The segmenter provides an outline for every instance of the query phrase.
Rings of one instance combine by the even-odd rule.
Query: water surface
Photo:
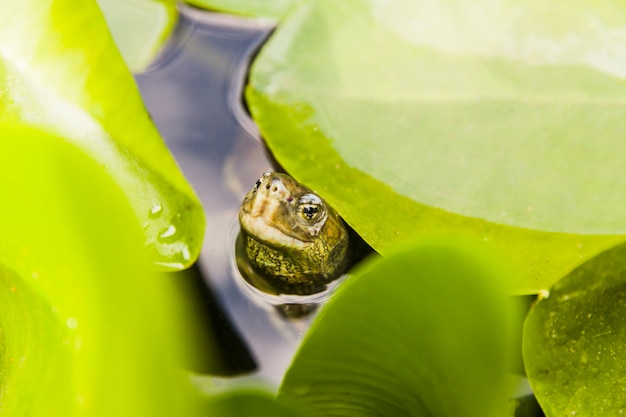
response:
[[[242,101],[242,89],[251,57],[270,33],[272,26],[267,22],[183,8],[180,23],[170,43],[156,62],[144,73],[136,75],[136,80],[149,111],[184,173],[195,189],[205,209],[207,220],[205,240],[199,263],[198,271],[207,282],[218,303],[232,322],[236,330],[248,347],[258,366],[255,375],[277,386],[291,360],[301,336],[308,326],[308,321],[286,321],[266,308],[271,308],[251,299],[235,281],[229,261],[234,242],[238,209],[245,194],[263,172],[273,168],[259,137],[257,129],[245,111]]]

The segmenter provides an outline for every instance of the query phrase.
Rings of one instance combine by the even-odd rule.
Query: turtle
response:
[[[259,178],[243,200],[239,213],[239,221],[247,257],[253,268],[264,276],[280,293],[301,294],[309,294],[321,291],[331,282],[341,276],[350,265],[350,241],[348,228],[338,213],[315,192],[286,174],[274,172],[266,172]]]

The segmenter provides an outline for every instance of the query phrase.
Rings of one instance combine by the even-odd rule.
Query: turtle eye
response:
[[[319,206],[312,204],[301,204],[298,209],[298,213],[303,220],[311,221],[316,220],[319,215],[320,211]]]
[[[300,198],[298,202],[297,211],[297,215],[303,220],[310,223],[315,221],[319,219],[323,214],[323,204],[321,199],[317,195],[313,194],[308,194]]]

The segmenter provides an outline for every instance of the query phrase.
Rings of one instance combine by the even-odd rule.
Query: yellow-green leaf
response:
[[[626,382],[626,366],[623,359],[626,354],[626,326],[624,319],[626,312],[626,246],[621,245],[596,256],[579,267],[552,287],[548,298],[541,299],[532,309],[525,323],[523,344],[524,360],[529,381],[540,404],[548,417],[565,416],[619,416],[626,411],[626,397],[624,393]]]
[[[7,2],[0,4],[0,122],[26,124],[40,128],[74,144],[99,161],[101,168],[116,181],[127,196],[136,215],[144,228],[145,242],[154,262],[169,268],[181,268],[193,262],[199,251],[204,230],[204,213],[194,192],[186,181],[147,113],[133,79],[114,43],[95,0],[27,0],[18,2]]]
[[[626,197],[626,183],[621,173],[626,163],[626,154],[620,151],[624,137],[624,68],[626,52],[623,29],[626,7],[616,0],[599,3],[559,1],[548,4],[520,0],[464,2],[460,0],[305,1],[287,15],[253,64],[247,95],[250,108],[272,152],[290,174],[320,192],[375,249],[384,254],[402,241],[437,234],[469,236],[521,275],[509,285],[513,293],[531,293],[545,290],[583,261],[625,239],[626,215],[622,207]]]
[[[351,275],[320,313],[295,358],[280,388],[279,400],[297,406],[311,416],[438,416],[442,417],[475,416],[501,416],[510,393],[506,375],[515,347],[516,312],[511,299],[502,295],[502,284],[506,276],[486,259],[480,256],[470,247],[449,243],[432,242],[412,244],[386,258],[370,259]]]
[[[143,70],[152,63],[173,31],[178,17],[175,0],[96,0],[103,13],[116,44],[130,70],[137,72]]]
[[[179,290],[161,276],[149,272],[147,259],[142,249],[142,230],[125,196],[97,162],[68,142],[33,129],[0,127],[0,173],[3,195],[0,214],[0,414],[14,416],[151,416],[195,415],[199,405],[190,383],[180,368],[191,351],[181,324],[191,320]]]

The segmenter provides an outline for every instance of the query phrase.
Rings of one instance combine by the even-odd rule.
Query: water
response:
[[[235,328],[229,337],[240,334],[258,367],[253,377],[269,382],[273,387],[278,385],[309,323],[309,319],[290,321],[280,317],[269,303],[254,299],[234,278],[229,260],[234,246],[233,231],[237,226],[237,215],[242,199],[262,173],[272,169],[272,163],[261,142],[255,125],[246,113],[242,100],[242,88],[251,57],[273,28],[266,22],[183,8],[181,21],[170,43],[156,62],[145,73],[136,75],[136,80],[150,114],[188,179],[194,187],[205,208],[207,220],[205,240],[198,267],[195,271],[208,282],[210,295],[225,311],[226,318],[216,325],[226,328],[230,319]],[[177,231],[167,229],[160,237],[166,239]],[[158,215],[162,208],[156,205],[150,214]],[[244,349],[234,340],[232,351]],[[243,351],[241,362],[252,363]],[[211,311],[211,321],[221,312]]]

